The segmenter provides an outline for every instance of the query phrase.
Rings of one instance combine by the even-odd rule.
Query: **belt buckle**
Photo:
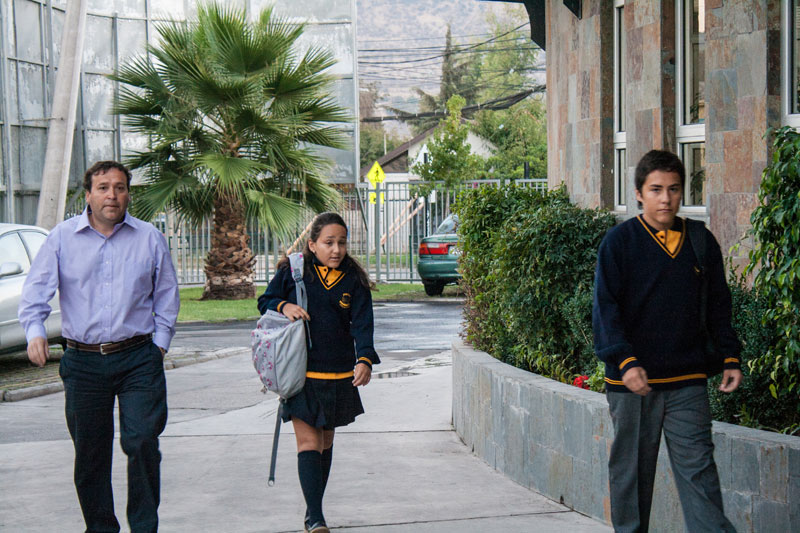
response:
[[[99,346],[100,354],[103,355],[108,355],[110,354],[105,352],[105,347],[107,347],[115,344],[117,344],[113,342],[109,342],[107,343],[101,343]]]

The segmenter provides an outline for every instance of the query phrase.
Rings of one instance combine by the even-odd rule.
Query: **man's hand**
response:
[[[293,322],[297,320],[297,319],[310,320],[310,317],[305,309],[295,304],[289,303],[287,302],[282,308],[281,312]]]
[[[625,386],[632,392],[645,397],[652,389],[648,384],[646,371],[641,367],[632,367],[622,376],[622,380]]]
[[[46,339],[40,336],[32,339],[27,346],[27,353],[30,361],[38,367],[43,367],[49,358],[49,346]]]
[[[368,365],[364,364],[357,364],[354,370],[354,376],[353,385],[357,387],[358,386],[366,385],[370,382],[372,370]]]
[[[722,378],[719,390],[726,393],[731,393],[737,389],[743,380],[743,375],[740,369],[724,369]]]

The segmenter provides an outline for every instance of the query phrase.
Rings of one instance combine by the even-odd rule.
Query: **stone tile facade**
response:
[[[705,0],[705,145],[707,213],[690,215],[707,220],[725,252],[740,240],[750,225],[749,217],[756,204],[761,174],[769,158],[769,141],[763,137],[768,128],[780,126],[780,0]],[[581,20],[572,14],[560,0],[547,0],[548,171],[550,187],[565,182],[573,200],[584,206],[614,208],[613,143],[613,99],[614,9],[612,0],[584,0]],[[627,210],[620,215],[627,217],[638,215],[633,186],[633,174],[637,160],[653,147],[678,152],[676,114],[676,0],[626,0],[623,14],[628,47],[623,68],[626,84]],[[746,244],[738,254],[746,255]]]

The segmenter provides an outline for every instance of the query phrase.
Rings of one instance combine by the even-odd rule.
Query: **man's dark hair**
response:
[[[683,164],[679,157],[672,152],[661,150],[651,150],[640,159],[635,170],[635,187],[640,193],[648,175],[653,171],[674,172],[680,176],[681,190],[685,189],[685,169]]]
[[[83,180],[83,186],[86,191],[90,193],[92,186],[92,179],[94,175],[103,174],[112,169],[116,169],[125,174],[127,181],[127,187],[130,188],[131,176],[130,171],[121,163],[114,161],[98,161],[89,168],[84,175]]]

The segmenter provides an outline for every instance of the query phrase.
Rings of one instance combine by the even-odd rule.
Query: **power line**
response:
[[[357,49],[358,53],[366,52],[370,53],[377,52],[396,52],[419,51],[433,51],[444,50],[446,46],[431,46],[429,47],[390,48],[370,49]],[[510,39],[507,39],[493,41],[497,43],[506,42],[512,42],[522,40],[529,40],[529,37],[521,35]],[[457,49],[463,47],[470,46],[469,44],[464,44],[460,45],[453,45]]]
[[[366,39],[358,40],[358,42],[385,42],[408,41],[417,41],[432,40],[445,39],[445,37],[422,37],[418,38],[400,38],[378,39]],[[490,31],[485,33],[473,34],[456,35],[452,35],[451,38],[476,37],[480,37],[489,35],[493,35]],[[529,24],[529,22],[527,22],[520,27],[520,28]]]
[[[482,42],[474,44],[458,50],[450,52],[448,54],[464,53],[494,41],[519,29],[526,25],[526,23],[517,27],[502,34]],[[377,62],[359,61],[359,64],[400,64],[427,61],[447,56],[448,53],[445,53],[427,58],[408,60],[393,62]],[[535,47],[531,49],[539,49],[539,47]]]
[[[534,88],[508,96],[498,98],[479,104],[464,107],[461,111],[464,114],[482,110],[499,110],[506,109],[523,100],[534,93],[544,92],[545,88],[542,84]],[[403,121],[424,118],[432,118],[443,117],[447,115],[447,111],[432,111],[434,112],[416,113],[403,113],[390,116],[378,117],[364,117],[360,121],[366,123],[401,120]]]

